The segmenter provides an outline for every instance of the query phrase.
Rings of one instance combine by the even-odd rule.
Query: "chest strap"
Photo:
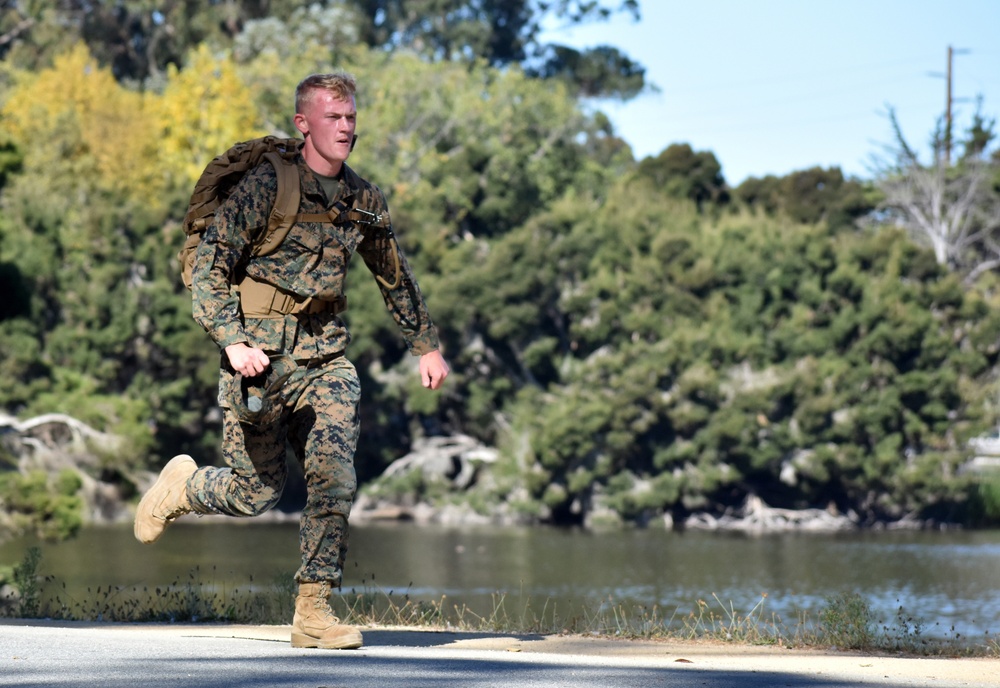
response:
[[[328,212],[320,213],[300,213],[294,217],[294,222],[308,222],[331,223],[336,224],[348,221],[366,225],[386,227],[390,241],[390,249],[393,263],[392,268],[394,276],[391,282],[387,280],[379,274],[375,274],[376,280],[390,291],[398,287],[401,281],[402,274],[399,253],[399,248],[391,231],[387,213],[378,214],[365,210],[347,205],[344,199],[334,203]]]
[[[334,203],[328,211],[321,213],[299,213],[293,218],[297,222],[310,222],[333,223],[354,222],[367,225],[385,225],[383,215],[350,206],[343,199]]]

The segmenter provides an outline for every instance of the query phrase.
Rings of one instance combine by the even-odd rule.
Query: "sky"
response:
[[[782,175],[816,166],[840,168],[846,176],[871,178],[872,160],[894,141],[887,110],[894,109],[906,141],[929,161],[929,138],[946,109],[948,46],[954,49],[952,64],[953,131],[956,138],[968,129],[980,95],[983,114],[1000,121],[1000,0],[640,0],[641,20],[637,23],[624,13],[611,21],[578,27],[550,26],[542,40],[577,47],[615,46],[646,68],[646,79],[658,88],[627,102],[595,101],[587,106],[605,112],[639,159],[656,155],[673,143],[688,143],[697,151],[712,151],[722,166],[723,177],[733,187],[750,176]]]

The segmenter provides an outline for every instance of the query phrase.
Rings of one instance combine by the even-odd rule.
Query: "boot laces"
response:
[[[170,523],[180,517],[193,512],[185,497],[177,503],[170,509],[164,511],[160,516],[166,523]]]
[[[163,516],[163,520],[168,523],[172,522],[178,518],[190,512],[190,510],[182,506],[178,506],[168,512]]]
[[[333,624],[337,624],[341,621],[334,612],[330,604],[330,596],[332,592],[332,588],[328,581],[324,581],[320,583],[319,593],[316,602],[316,607],[318,611],[330,618]]]

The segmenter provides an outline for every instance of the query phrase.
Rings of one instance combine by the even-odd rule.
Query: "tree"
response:
[[[337,24],[339,5],[243,23],[247,51],[239,61],[208,46],[187,53],[182,68],[167,67],[155,88],[121,81],[80,48],[30,73],[8,67],[0,129],[0,286],[8,298],[0,309],[0,405],[19,415],[68,412],[97,430],[125,438],[126,455],[101,466],[102,474],[155,464],[161,456],[188,451],[212,460],[219,352],[193,321],[175,261],[192,176],[206,160],[231,144],[291,118],[291,92],[301,75],[340,63],[358,76],[361,136],[351,164],[387,193],[397,237],[418,273],[456,374],[441,395],[423,391],[373,282],[361,265],[349,273],[351,356],[366,384],[360,413],[368,430],[357,459],[362,480],[370,479],[420,435],[466,433],[504,449],[491,485],[493,503],[530,502],[552,521],[577,522],[595,503],[637,522],[661,512],[721,511],[755,494],[780,507],[836,505],[876,519],[962,507],[964,440],[993,422],[991,370],[1000,356],[1000,314],[994,289],[970,290],[900,229],[840,231],[833,217],[854,211],[859,190],[836,170],[807,170],[759,184],[752,198],[773,198],[775,213],[708,212],[729,193],[715,156],[681,143],[637,164],[601,114],[589,115],[567,83],[532,78],[519,68],[344,46],[355,24]],[[965,157],[995,166],[985,121]],[[288,26],[313,24],[314,32],[297,44],[279,41]]]
[[[545,79],[557,78],[566,81],[580,98],[598,97],[615,98],[627,100],[639,94],[645,87],[645,69],[615,48],[607,46],[581,51],[566,46],[552,45],[546,49],[547,57],[541,67],[530,67],[529,74]]]
[[[553,2],[534,0],[325,0],[307,5],[296,0],[170,0],[154,4],[148,0],[38,1],[30,3],[0,2],[0,56],[12,56],[14,63],[27,68],[39,67],[79,39],[85,41],[93,55],[121,81],[157,87],[171,65],[179,67],[190,50],[202,43],[227,48],[240,39],[242,56],[268,45],[283,53],[289,44],[309,40],[321,33],[353,36],[351,41],[389,52],[406,49],[434,61],[484,61],[491,66],[524,65],[534,77],[566,79],[582,94],[618,98],[631,98],[644,88],[644,68],[608,45],[584,51],[539,42],[543,24],[548,20],[575,23],[605,20],[621,11],[639,19],[639,0],[559,0]],[[249,26],[254,36],[242,37]]]
[[[50,59],[78,41],[84,41],[99,62],[110,69],[116,79],[137,82],[162,74],[168,64],[179,64],[188,47],[211,36],[222,23],[204,17],[203,12],[213,12],[212,3],[200,3],[187,0],[171,0],[165,3],[152,3],[147,0],[95,0],[91,3],[80,0],[37,0],[29,3],[5,2],[0,24],[6,31],[0,39],[0,54],[24,68],[44,67]]]
[[[605,20],[616,12],[627,12],[638,19],[639,9],[637,0],[623,0],[616,9],[611,9],[604,0],[558,0],[554,2],[537,2],[530,0],[351,0],[369,20],[369,26],[365,38],[369,46],[390,49],[406,48],[438,60],[483,58],[490,66],[503,66],[524,61],[539,54],[545,48],[537,42],[544,22],[547,18],[574,23]]]
[[[669,196],[676,198],[686,198],[695,202],[700,210],[705,203],[726,203],[729,199],[729,192],[718,161],[712,152],[706,151],[695,152],[688,143],[670,145],[657,156],[644,158],[639,164],[636,173],[638,177],[647,179]]]
[[[358,10],[362,16],[361,39],[371,47],[387,51],[408,50],[435,61],[467,62],[481,60],[493,68],[520,64],[531,77],[566,81],[573,92],[585,97],[632,98],[646,87],[644,68],[613,47],[605,46],[584,50],[540,42],[543,26],[548,20],[574,24],[606,20],[616,13],[626,13],[639,20],[639,0],[622,0],[616,4],[602,0],[559,0],[553,2],[529,0],[346,0],[345,5]]]
[[[894,111],[890,110],[889,115],[896,143],[889,149],[889,160],[879,162],[877,185],[885,196],[882,207],[888,214],[887,220],[901,224],[917,241],[930,246],[939,265],[964,272],[969,283],[982,273],[1000,266],[1000,197],[993,185],[997,174],[996,162],[987,157],[988,146],[994,140],[993,121],[988,121],[977,111],[961,157],[953,166],[947,166],[943,153],[944,139],[938,130],[932,140],[934,160],[925,165],[903,136]]]
[[[148,97],[151,122],[158,134],[157,159],[165,173],[183,188],[191,188],[209,161],[236,142],[266,134],[260,123],[259,113],[250,90],[237,73],[235,63],[229,58],[216,58],[204,44],[189,53],[186,69],[180,70],[172,66],[168,69],[166,85],[161,95]]]
[[[855,179],[846,179],[838,167],[828,168],[816,167],[794,172],[782,177],[771,175],[761,178],[749,177],[734,190],[734,196],[751,208],[758,208],[769,214],[781,212],[798,222],[809,224],[825,221],[834,226],[849,225],[875,208],[876,203],[871,199],[871,190]]]
[[[190,304],[171,262],[183,238],[179,225],[191,184],[191,161],[219,153],[203,149],[244,132],[245,97],[226,62],[197,58],[188,80],[169,81],[163,97],[123,87],[81,44],[37,72],[17,72],[3,106],[2,128],[23,162],[2,189],[0,223],[0,264],[11,291],[6,319],[0,320],[0,355],[6,375],[0,387],[0,404],[20,412],[87,412],[94,427],[135,438],[133,460],[145,461],[154,440],[170,451],[210,435],[203,426],[208,409],[213,408],[211,344],[190,317]],[[194,129],[198,131],[197,145],[182,146]]]
[[[38,0],[28,3],[8,1],[0,2],[0,56],[6,64],[27,69],[45,66],[53,55],[64,51],[79,40],[79,22],[70,20],[66,14],[73,9],[62,5],[56,0]]]
[[[104,190],[118,189],[121,178],[127,178],[136,195],[144,199],[154,198],[163,190],[158,184],[159,170],[149,161],[155,150],[148,121],[143,117],[143,99],[141,94],[121,88],[109,70],[100,67],[84,44],[78,43],[68,51],[56,56],[51,67],[37,72],[14,71],[15,84],[2,108],[3,121],[0,125],[5,139],[11,142],[22,154],[25,171],[38,174],[42,169],[49,176],[62,172],[70,179],[77,175],[84,175]]]

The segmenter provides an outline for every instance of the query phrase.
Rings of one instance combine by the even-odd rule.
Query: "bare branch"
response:
[[[22,20],[6,33],[0,36],[0,48],[3,48],[20,37],[24,33],[34,26],[35,22],[35,19],[29,17]]]
[[[882,207],[892,211],[915,240],[931,246],[938,264],[979,274],[988,268],[977,269],[980,264],[987,264],[1000,255],[986,239],[997,229],[1000,216],[1000,197],[989,188],[991,167],[986,161],[970,160],[958,166],[945,167],[939,159],[930,165],[921,164],[912,149],[905,142],[893,116],[894,130],[898,140],[897,159],[900,163],[894,168],[883,167],[883,176],[879,185],[885,196]]]
[[[979,263],[978,265],[969,272],[963,280],[963,284],[966,286],[971,286],[980,275],[986,272],[996,269],[1000,266],[1000,258],[994,258]]]

